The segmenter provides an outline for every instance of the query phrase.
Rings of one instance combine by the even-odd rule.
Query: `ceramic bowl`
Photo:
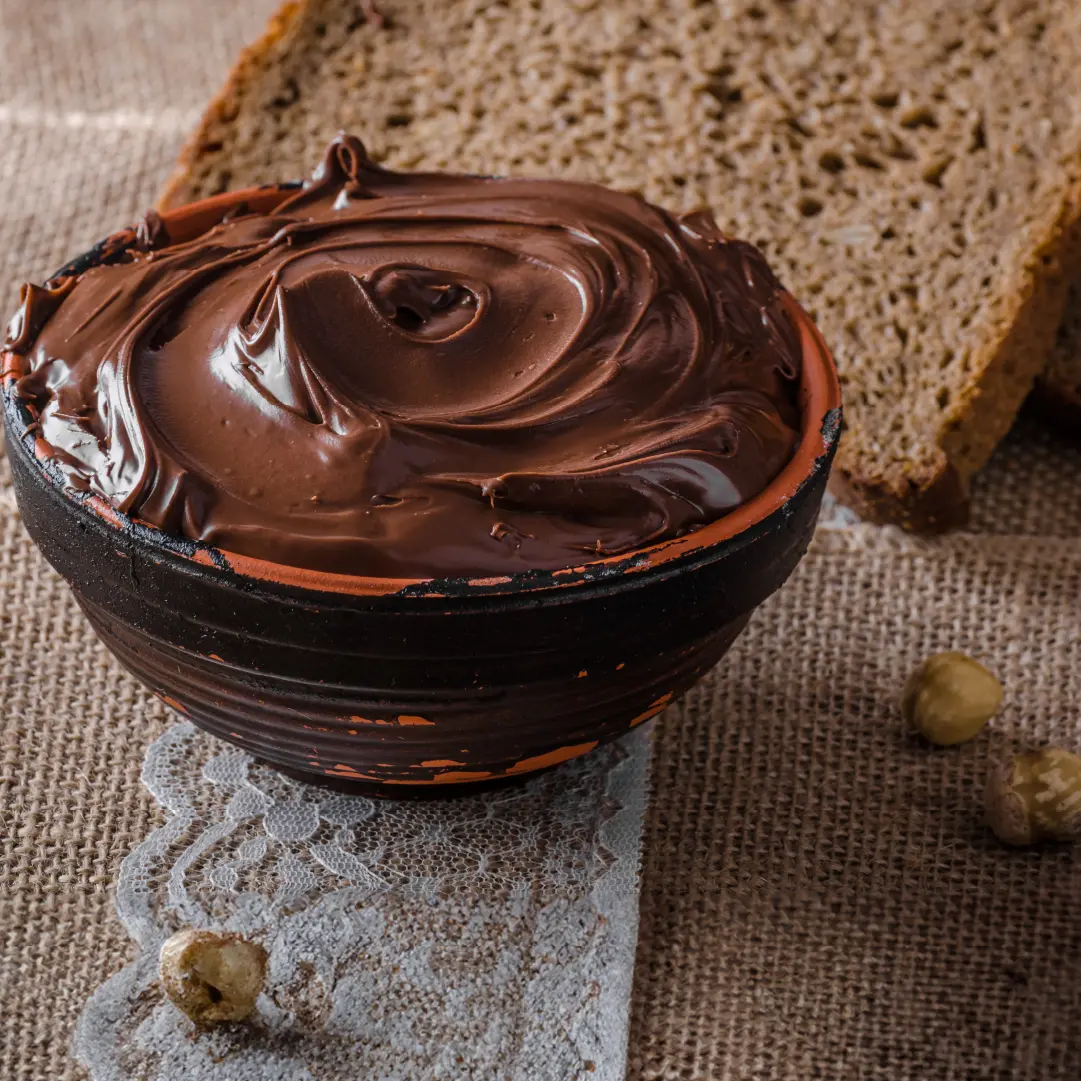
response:
[[[412,581],[329,574],[261,561],[163,533],[117,512],[98,497],[74,495],[35,442],[32,411],[14,399],[20,357],[4,355],[4,425],[18,500],[25,526],[48,560],[70,584],[78,604],[119,661],[167,704],[208,731],[305,780],[386,794],[445,794],[522,776],[578,756],[659,714],[723,656],[758,604],[784,583],[808,547],[840,430],[840,393],[834,364],[811,320],[791,301],[803,343],[802,437],[792,461],[764,492],[726,517],[696,532],[631,553],[562,571],[521,573],[509,577]],[[208,228],[241,201],[262,211],[282,199],[286,186],[225,194],[164,215],[172,239],[185,240]],[[118,234],[59,272],[72,274],[113,255],[130,234]]]

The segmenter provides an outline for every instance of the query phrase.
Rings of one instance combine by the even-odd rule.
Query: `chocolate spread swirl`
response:
[[[269,213],[251,213],[242,205],[197,239],[172,243],[162,219],[152,215],[100,264],[72,278],[26,289],[6,347],[22,356],[18,393],[38,410],[39,437],[75,489],[95,492],[121,511],[162,529],[242,554],[316,570],[394,577],[495,574],[564,567],[631,550],[702,527],[760,492],[787,463],[798,440],[800,341],[781,288],[757,249],[724,236],[705,213],[677,218],[631,196],[581,183],[390,172],[372,163],[358,139],[340,135],[309,182]]]

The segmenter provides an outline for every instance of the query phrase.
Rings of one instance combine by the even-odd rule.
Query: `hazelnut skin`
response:
[[[949,746],[964,742],[977,735],[998,710],[1003,696],[1002,686],[990,671],[974,659],[958,652],[945,652],[928,657],[909,677],[902,696],[901,709],[907,725],[936,745]]]
[[[253,1012],[266,978],[267,954],[263,947],[237,934],[189,929],[175,934],[163,944],[159,958],[159,970],[163,987],[170,1000],[196,1024],[204,1025],[243,1020]]]
[[[1001,841],[1014,846],[1025,846],[1045,840],[1068,841],[1081,840],[1081,757],[1061,748],[1051,747],[1037,752],[1018,755],[1006,762],[993,766],[989,774],[985,797],[988,823]]]

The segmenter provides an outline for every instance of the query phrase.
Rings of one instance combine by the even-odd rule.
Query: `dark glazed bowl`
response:
[[[209,731],[306,780],[364,790],[450,792],[523,775],[583,754],[659,713],[723,656],[758,604],[785,582],[809,544],[840,429],[840,392],[832,359],[808,317],[791,301],[803,340],[802,438],[792,462],[762,494],[724,518],[694,533],[629,554],[557,572],[528,572],[502,578],[408,581],[328,574],[264,562],[163,533],[115,511],[97,497],[72,495],[32,432],[33,411],[14,397],[21,357],[2,354],[5,428],[19,505],[27,530],[52,565],[64,576],[95,629],[118,659],[167,704]],[[207,229],[240,202],[264,211],[283,198],[283,188],[263,188],[214,197],[164,215],[172,239],[188,239]],[[120,233],[60,272],[69,275],[112,256],[132,235]]]

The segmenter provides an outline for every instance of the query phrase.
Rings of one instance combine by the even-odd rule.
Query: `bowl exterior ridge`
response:
[[[503,680],[491,686],[476,685],[473,694],[442,695],[417,679],[394,689],[340,686],[331,693],[267,675],[263,679],[239,676],[229,663],[189,654],[159,641],[148,647],[146,638],[84,602],[83,611],[120,661],[168,703],[208,731],[295,773],[358,782],[358,786],[444,786],[507,779],[577,756],[661,712],[673,697],[687,689],[722,655],[748,620],[744,617],[712,632],[704,639],[631,667],[614,665],[582,675],[566,670],[571,657],[528,682]],[[477,656],[476,671],[498,677],[498,667]],[[422,671],[425,663],[418,660],[413,671]]]
[[[154,547],[134,532],[121,532],[64,494],[18,441],[7,441],[24,522],[48,561],[66,578],[98,634],[125,667],[176,710],[218,736],[296,774],[367,790],[377,786],[399,795],[407,785],[451,791],[483,781],[514,778],[589,750],[659,713],[720,659],[763,598],[781,585],[807,548],[825,481],[825,470],[752,538],[720,559],[644,575],[573,591],[575,603],[543,603],[537,594],[474,598],[359,597],[313,593],[245,579],[229,569],[204,566]]]

